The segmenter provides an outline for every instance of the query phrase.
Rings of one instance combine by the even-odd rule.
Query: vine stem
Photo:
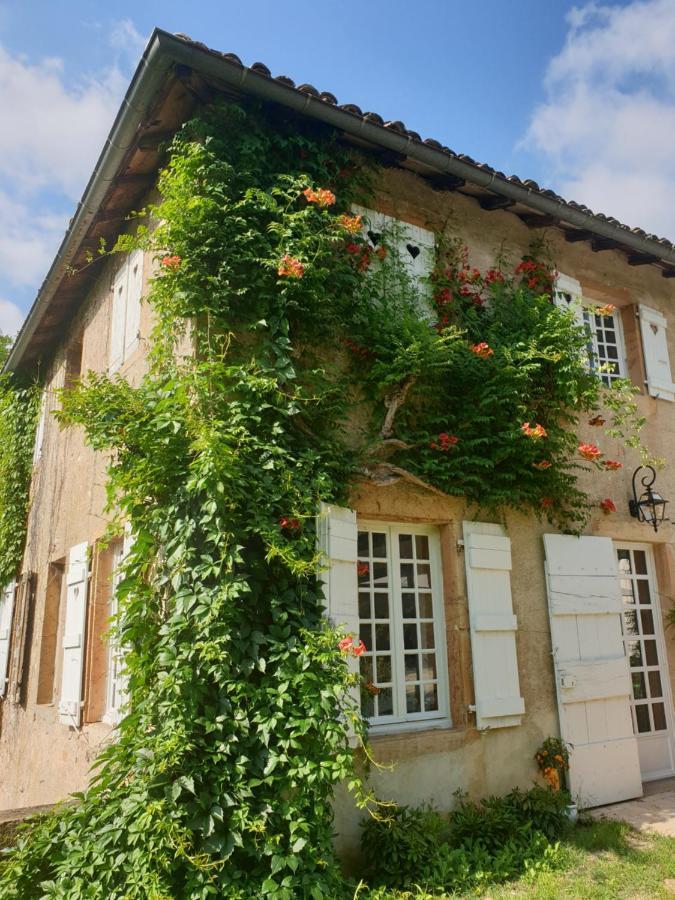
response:
[[[384,402],[387,410],[380,434],[382,440],[390,438],[393,432],[394,420],[399,409],[404,402],[410,389],[416,381],[417,376],[412,374],[407,376],[391,396],[385,398]]]

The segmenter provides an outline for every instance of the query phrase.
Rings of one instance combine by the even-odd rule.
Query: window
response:
[[[360,636],[367,649],[360,659],[360,672],[366,686],[362,692],[362,713],[373,725],[396,724],[449,718],[445,635],[440,567],[440,546],[436,529],[407,526],[359,525],[358,533],[358,597]]]
[[[123,671],[123,650],[115,638],[109,637],[108,642],[108,655],[106,701],[106,709],[102,720],[113,725],[117,724],[120,718],[120,711],[125,699],[125,677]],[[114,546],[112,563],[113,567],[110,601],[110,618],[116,617],[118,610],[118,602],[117,591],[121,578],[121,566],[124,554],[124,548],[121,540]]]
[[[608,305],[582,298],[580,282],[559,273],[554,293],[556,306],[573,311],[579,324],[585,328],[589,338],[587,347],[589,368],[597,373],[601,381],[608,386],[618,379],[626,377],[627,368],[620,310],[606,311]]]
[[[39,655],[37,699],[37,704],[50,704],[54,702],[55,696],[55,675],[58,649],[58,635],[62,593],[66,561],[65,557],[49,564],[45,595]]]
[[[115,276],[112,291],[112,312],[109,369],[113,372],[120,368],[137,348],[139,342],[140,308],[143,280],[143,253],[138,250],[130,254]]]
[[[65,359],[64,384],[65,388],[72,388],[80,378],[82,370],[83,340],[83,333],[79,332],[70,342],[66,351]]]

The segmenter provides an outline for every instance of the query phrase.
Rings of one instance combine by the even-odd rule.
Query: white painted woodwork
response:
[[[118,370],[124,361],[125,343],[126,309],[128,286],[128,268],[126,260],[116,274],[113,282],[112,293],[111,326],[109,361],[109,369],[111,373]]]
[[[41,457],[46,422],[47,410],[47,390],[43,389],[41,395],[39,413],[36,431],[32,462],[34,466],[38,463]]]
[[[0,699],[6,695],[8,666],[10,647],[16,586],[15,581],[11,581],[0,593]]]
[[[500,525],[475,522],[464,522],[464,542],[473,668],[477,729],[482,730],[520,725],[525,709],[520,691],[516,641],[517,620],[513,612],[510,577],[512,564],[510,540]]]
[[[624,651],[621,626],[622,609],[614,548],[610,538],[548,534],[544,538],[552,647],[560,723],[561,737],[571,745],[569,778],[571,794],[584,807],[592,807],[640,796],[642,791],[637,744],[632,727],[630,707],[631,690],[628,663]]]
[[[141,250],[135,250],[128,258],[128,285],[127,292],[124,349],[124,359],[128,358],[138,345],[140,336],[140,323],[141,301],[143,282],[143,254]]]
[[[668,347],[667,326],[667,321],[664,315],[658,311],[640,303],[639,308],[639,316],[646,373],[646,382],[649,395],[654,397],[672,402],[675,398],[675,387],[672,378]]]
[[[66,601],[64,631],[62,643],[63,657],[61,690],[59,708],[59,716],[61,723],[78,728],[81,722],[82,686],[86,614],[87,608],[89,568],[87,543],[82,543],[70,548],[66,573]]]
[[[124,668],[125,647],[120,644],[116,635],[109,635],[108,644],[108,660],[106,709],[102,720],[113,726],[119,724],[122,709],[127,699],[127,677]],[[117,618],[119,607],[117,592],[122,578],[122,567],[124,560],[130,549],[133,542],[133,534],[126,528],[123,541],[117,545],[113,558],[113,573],[111,582],[110,619]],[[120,624],[115,621],[116,627]]]

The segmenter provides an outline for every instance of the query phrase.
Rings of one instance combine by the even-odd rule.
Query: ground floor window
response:
[[[360,660],[360,671],[365,683],[362,693],[362,713],[374,725],[405,723],[449,718],[448,685],[439,538],[435,528],[360,523],[358,534],[358,591],[360,638],[367,648]]]

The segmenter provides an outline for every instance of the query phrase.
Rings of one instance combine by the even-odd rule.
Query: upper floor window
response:
[[[143,281],[143,253],[139,249],[130,253],[114,278],[112,293],[112,311],[109,368],[111,372],[118,370],[127,360],[138,346],[140,338],[140,309]]]
[[[447,665],[438,532],[433,528],[360,524],[358,534],[358,588],[359,634],[367,649],[360,659],[360,673],[364,682],[362,693],[362,713],[374,725],[395,724],[449,718]]]
[[[579,324],[583,326],[588,335],[587,351],[589,368],[596,372],[605,385],[610,386],[616,379],[627,377],[627,369],[624,338],[619,310],[609,305],[583,298],[580,283],[569,276],[559,274],[555,286],[555,302],[559,307],[572,310]]]

